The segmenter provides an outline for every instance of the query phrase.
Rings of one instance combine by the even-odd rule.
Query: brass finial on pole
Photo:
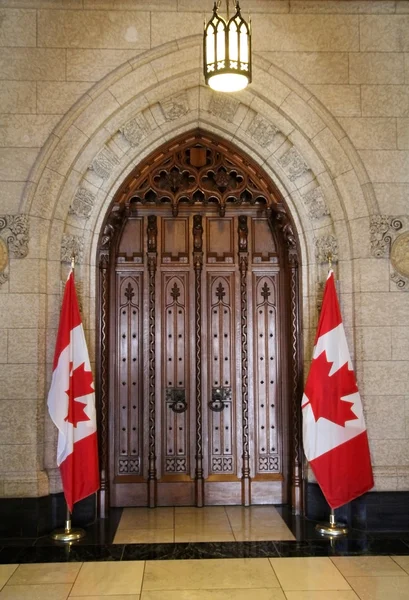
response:
[[[329,253],[327,257],[328,261],[328,270],[330,271],[332,268],[332,258],[333,258],[331,253]]]
[[[72,529],[71,524],[71,514],[67,504],[65,525],[64,529],[58,529],[52,532],[50,536],[53,540],[66,543],[70,543],[82,539],[86,535],[84,529],[78,528]]]
[[[76,255],[72,254],[71,261],[71,269],[74,270],[75,266],[75,256]]]
[[[348,528],[343,525],[336,523],[334,511],[335,510],[331,509],[329,521],[329,524],[317,524],[315,528],[317,532],[318,532],[322,535],[333,537],[337,537],[348,533]]]

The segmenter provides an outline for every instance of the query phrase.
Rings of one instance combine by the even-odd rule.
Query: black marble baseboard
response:
[[[56,528],[64,526],[66,515],[66,506],[64,497],[62,493],[38,498],[0,498],[0,537],[27,538],[33,538],[44,535]],[[86,526],[96,520],[96,507],[95,494],[75,504],[71,522],[76,526]]]
[[[307,557],[314,556],[344,556],[409,555],[409,540],[374,538],[365,536],[360,539],[343,538],[334,540],[322,539],[295,541],[230,542],[181,543],[165,544],[106,544],[102,545],[82,544],[63,545],[59,544],[22,546],[15,545],[0,547],[0,564],[15,564],[77,562],[84,562],[152,560],[218,559],[223,558]]]
[[[392,531],[409,533],[409,492],[369,492],[346,505],[335,510],[335,514],[338,521],[356,529],[369,532],[383,532]],[[318,485],[314,483],[307,483],[306,488],[306,517],[318,521],[328,521],[329,507]]]

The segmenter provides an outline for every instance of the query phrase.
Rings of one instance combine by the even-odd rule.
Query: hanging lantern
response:
[[[229,0],[226,0],[227,8],[227,20],[217,14],[222,0],[214,3],[213,16],[205,26],[204,35],[204,73],[206,84],[216,91],[225,92],[234,92],[244,89],[251,81],[251,37],[250,24],[247,24],[241,15],[239,1],[235,3],[235,14],[229,19]]]

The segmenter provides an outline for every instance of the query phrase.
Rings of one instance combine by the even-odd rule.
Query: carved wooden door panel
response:
[[[112,506],[246,504],[286,502],[288,482],[288,436],[285,430],[287,375],[282,357],[286,342],[282,278],[276,242],[265,217],[260,217],[255,210],[230,210],[222,217],[213,209],[180,210],[178,216],[172,216],[168,209],[142,210],[127,219],[119,244],[113,284],[114,294],[111,335],[114,340],[110,384],[110,489]]]

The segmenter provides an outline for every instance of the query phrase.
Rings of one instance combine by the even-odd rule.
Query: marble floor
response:
[[[218,559],[161,561],[99,562],[49,564],[0,565],[0,600],[65,600],[69,599],[98,600],[245,600],[253,599],[266,600],[407,600],[409,596],[409,556],[383,556],[347,557],[333,557]]]
[[[111,509],[109,520],[99,520],[87,527],[85,539],[71,545],[57,544],[48,535],[36,538],[0,538],[0,600],[181,600],[409,600],[409,532],[367,532],[351,529],[347,536],[332,540],[319,536],[312,521],[292,515],[289,507],[256,506],[247,508],[241,507]]]
[[[158,508],[153,511],[148,508],[124,508],[114,539],[114,544],[141,543],[215,542],[232,542],[278,540],[295,540],[294,536],[282,517],[274,506],[253,506],[246,508],[239,506],[217,506],[213,507],[196,508],[192,507]]]

